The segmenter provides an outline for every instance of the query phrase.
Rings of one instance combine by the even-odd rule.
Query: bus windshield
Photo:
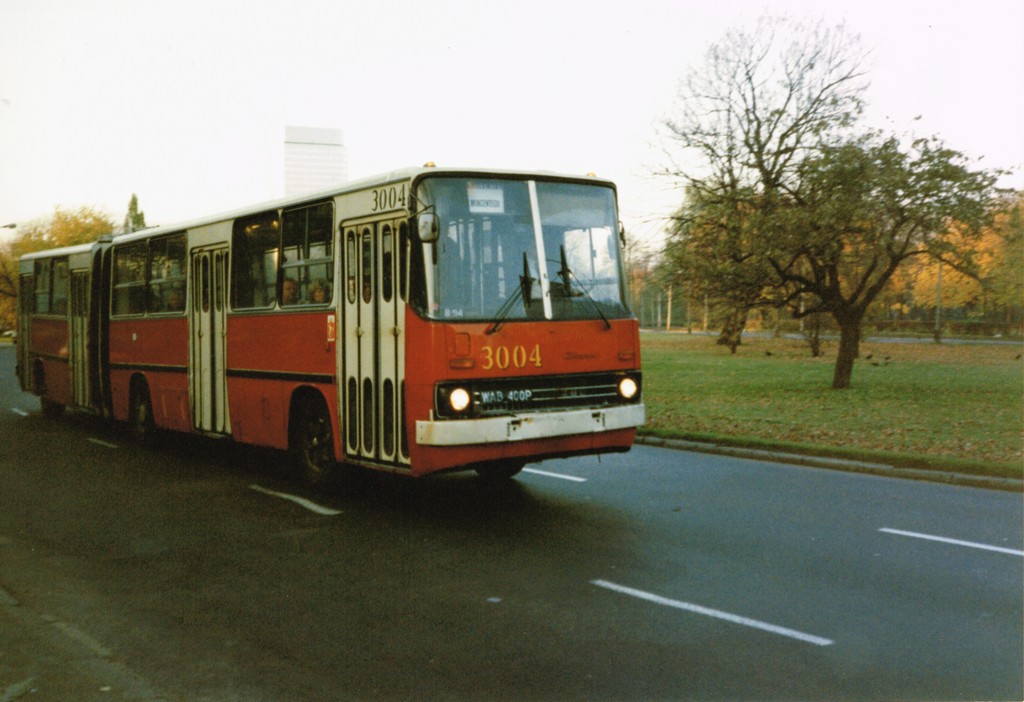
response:
[[[500,322],[529,319],[611,319],[631,316],[624,302],[614,190],[604,185],[534,180],[436,177],[424,179],[416,190],[420,206],[431,208],[439,216],[439,237],[425,261],[429,316],[436,319]]]

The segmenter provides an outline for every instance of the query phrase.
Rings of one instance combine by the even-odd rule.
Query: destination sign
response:
[[[467,182],[467,194],[470,212],[476,214],[503,214],[505,210],[504,203],[504,188],[499,184],[483,184],[471,181]]]

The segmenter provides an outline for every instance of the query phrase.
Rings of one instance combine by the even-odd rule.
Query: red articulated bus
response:
[[[21,258],[18,372],[22,388],[40,395],[44,412],[54,415],[71,406],[127,422],[143,438],[160,429],[228,437],[238,442],[290,450],[308,481],[322,484],[341,466],[358,466],[418,476],[454,469],[473,469],[485,476],[510,477],[529,461],[628,450],[643,419],[638,322],[627,306],[615,185],[595,178],[551,174],[436,168],[429,165],[352,183],[333,191],[279,201],[185,223],[104,238],[94,244],[33,253]]]

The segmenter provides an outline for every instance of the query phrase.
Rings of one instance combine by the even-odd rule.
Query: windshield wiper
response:
[[[497,332],[507,318],[516,302],[521,299],[524,301],[524,312],[528,312],[528,307],[532,300],[532,286],[535,279],[529,275],[529,266],[526,252],[524,250],[523,255],[523,272],[520,276],[519,285],[512,295],[506,300],[496,314],[494,323],[485,333],[489,335]]]
[[[606,330],[610,330],[612,326],[610,322],[597,303],[583,284],[571,270],[568,265],[564,245],[560,245],[560,269],[558,275],[562,280],[566,297],[570,298],[583,296],[588,300],[603,322]],[[571,279],[575,279],[577,284],[578,292],[572,286]]]

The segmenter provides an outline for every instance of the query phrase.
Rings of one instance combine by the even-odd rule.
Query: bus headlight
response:
[[[471,397],[469,392],[463,388],[459,387],[452,390],[448,396],[448,403],[452,410],[458,413],[465,411],[469,406],[471,402]]]
[[[635,380],[630,377],[623,377],[618,384],[618,392],[621,398],[628,400],[632,400],[636,395],[639,389]]]

